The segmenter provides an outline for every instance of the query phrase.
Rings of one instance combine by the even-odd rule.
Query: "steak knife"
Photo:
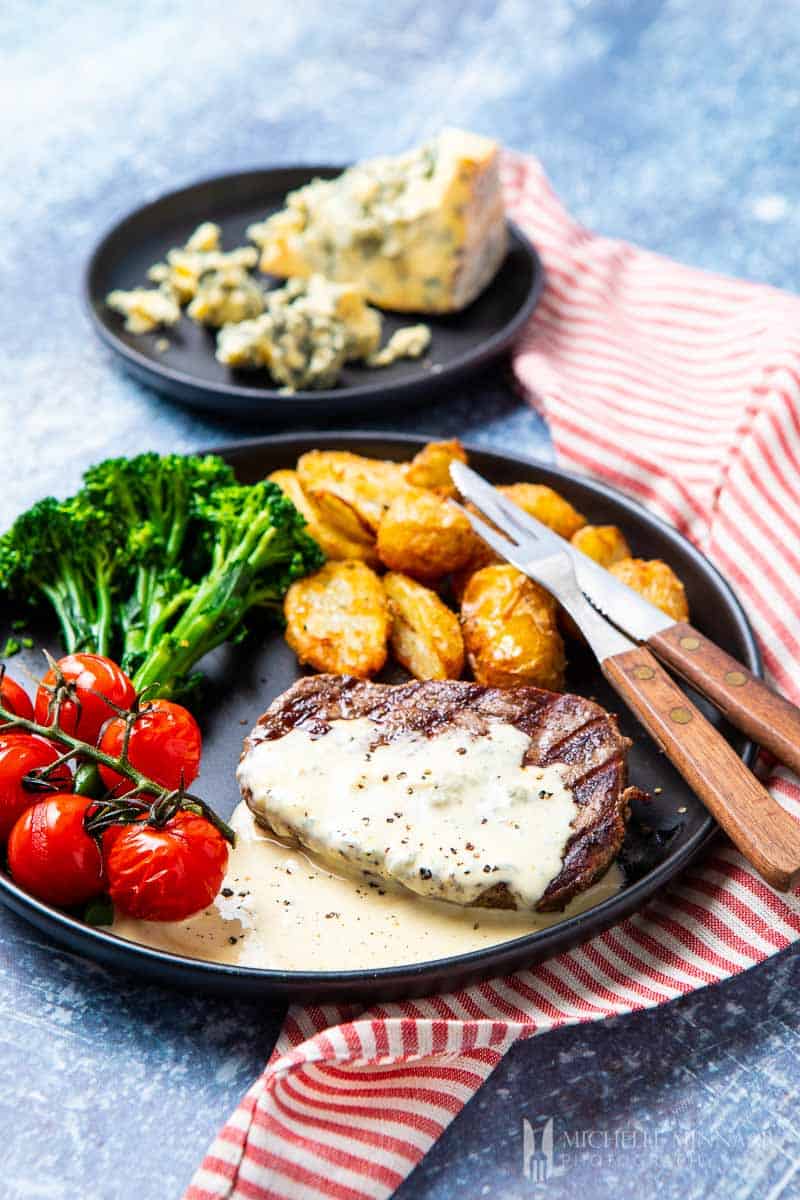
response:
[[[800,776],[800,709],[755,676],[747,668],[688,623],[675,621],[597,563],[565,540],[558,539],[572,560],[580,587],[589,601],[615,625],[637,643],[645,644],[655,655],[716,706],[729,722]],[[514,514],[532,532],[548,528],[507,499],[474,471],[458,462],[451,466],[452,477],[462,495],[480,505],[481,488],[489,489],[503,511],[514,510]]]

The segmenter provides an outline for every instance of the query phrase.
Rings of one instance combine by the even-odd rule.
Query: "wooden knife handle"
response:
[[[645,647],[637,647],[601,662],[604,674],[745,857],[772,887],[787,892],[800,877],[800,825],[771,797],[722,736],[690,701]]]
[[[687,623],[678,623],[648,639],[648,644],[657,656],[680,674],[683,678],[715,704],[732,724],[774,755],[777,759],[800,775],[800,709],[753,675],[749,670]]]

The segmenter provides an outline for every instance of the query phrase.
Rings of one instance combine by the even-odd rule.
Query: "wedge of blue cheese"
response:
[[[444,313],[462,310],[488,285],[506,256],[507,232],[499,172],[498,144],[487,138],[455,129],[444,129],[435,139],[403,155],[365,160],[332,180],[316,180],[288,195],[285,209],[248,229],[248,236],[261,248],[260,269],[283,278],[321,274],[333,281],[359,283],[368,301],[382,308],[418,313]]]

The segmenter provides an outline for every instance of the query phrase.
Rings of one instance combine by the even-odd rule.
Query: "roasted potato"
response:
[[[563,642],[556,621],[556,603],[549,593],[507,563],[484,567],[473,574],[466,585],[461,606],[462,628],[467,659],[477,682],[491,686],[506,687],[526,684],[559,691],[564,685],[565,658]]]
[[[642,560],[628,557],[612,564],[609,568],[610,572],[676,621],[687,621],[689,617],[689,609],[683,584],[670,567],[661,560]]]
[[[497,488],[501,493],[531,515],[568,540],[582,527],[586,524],[586,519],[566,500],[551,488],[545,485],[524,482]]]
[[[428,443],[413,459],[406,469],[406,479],[410,485],[435,491],[443,496],[456,497],[457,490],[452,482],[449,471],[450,464],[454,461],[467,462],[467,455],[462,444],[456,439],[448,441]]]
[[[368,458],[344,451],[313,450],[301,456],[297,463],[297,471],[303,490],[314,500],[329,522],[343,531],[349,538],[369,543],[373,540],[382,517],[394,498],[409,487],[404,477],[407,465]]]
[[[572,545],[603,566],[608,568],[614,563],[631,556],[631,550],[622,532],[617,526],[609,525],[600,526],[585,525],[570,537]]]
[[[397,572],[389,572],[382,579],[392,617],[390,645],[395,658],[414,677],[421,680],[444,679],[458,679],[461,675],[464,663],[464,645],[458,617],[443,602],[436,593],[408,576]]]
[[[467,519],[454,504],[432,492],[417,488],[408,488],[395,498],[378,526],[377,548],[380,559],[390,569],[402,572],[422,581],[433,581],[464,566],[475,553],[477,540]]]
[[[330,522],[320,508],[304,491],[296,471],[288,470],[277,470],[268,476],[269,480],[277,484],[306,520],[308,532],[319,545],[328,559],[337,560],[360,559],[374,565],[379,563],[374,542],[359,541],[349,538],[345,532]]]
[[[293,583],[285,596],[286,640],[302,663],[308,663],[318,671],[368,678],[380,671],[386,660],[391,620],[388,601],[379,577],[361,561],[328,562],[317,572]]]
[[[452,573],[450,582],[453,594],[460,605],[469,579],[478,571],[487,566],[497,564],[503,561],[490,546],[476,535],[474,541],[474,550],[464,567]],[[470,501],[464,507],[486,520],[485,516]]]

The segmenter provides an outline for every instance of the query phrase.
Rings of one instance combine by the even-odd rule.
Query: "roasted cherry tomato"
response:
[[[26,786],[24,777],[38,768],[44,768],[56,761],[60,752],[54,744],[40,735],[9,731],[0,735],[0,845],[4,845],[16,821],[25,810],[47,796],[43,789]],[[59,765],[48,778],[57,790],[65,791],[72,790],[72,773],[65,762]]]
[[[143,820],[124,826],[104,843],[108,890],[115,907],[129,916],[150,921],[181,921],[206,908],[217,894],[224,878],[228,857],[228,846],[221,833],[205,818],[181,809],[161,829]]]
[[[84,817],[93,800],[72,794],[57,793],[39,801],[21,815],[12,829],[8,844],[8,861],[12,879],[35,897],[47,903],[63,907],[70,907],[84,903],[103,891],[105,884],[102,855],[96,842],[84,830]]]
[[[15,715],[31,721],[34,715],[33,704],[24,689],[15,681],[5,674],[0,682],[0,698],[4,707],[11,710]]]
[[[75,686],[75,700],[68,700],[62,705],[60,721],[64,731],[94,745],[104,723],[113,715],[113,709],[105,702],[104,697],[122,709],[129,709],[135,700],[134,686],[120,667],[107,658],[98,655],[81,653],[68,655],[60,660],[57,665],[66,680]],[[49,689],[56,683],[56,673],[51,668],[44,677],[36,695],[35,716],[38,724],[52,724],[50,709],[52,694]]]
[[[128,757],[131,764],[149,778],[169,789],[177,789],[182,783],[188,788],[198,775],[202,749],[201,732],[192,714],[182,706],[166,700],[156,699],[145,706],[133,725],[128,746]],[[108,755],[119,756],[123,746],[125,723],[122,718],[115,718],[106,723],[98,747]],[[120,793],[128,789],[130,784],[122,775],[101,764],[100,773],[107,787]]]

